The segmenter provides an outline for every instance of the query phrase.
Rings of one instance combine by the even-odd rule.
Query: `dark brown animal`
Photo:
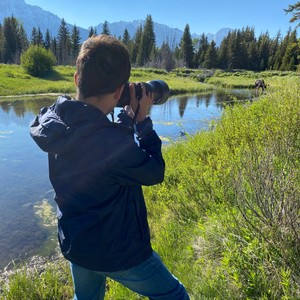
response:
[[[260,87],[262,91],[261,90],[262,95],[267,86],[266,85],[264,81],[265,80],[259,79],[255,81],[256,96],[258,95]]]

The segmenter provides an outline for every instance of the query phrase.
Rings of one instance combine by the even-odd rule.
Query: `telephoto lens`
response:
[[[153,93],[153,104],[155,105],[159,105],[164,103],[167,101],[170,94],[170,90],[169,87],[165,81],[161,80],[153,80],[139,83],[135,83],[135,93],[138,100],[142,97],[142,84],[144,84],[145,85],[146,93]],[[129,83],[127,83],[124,88],[123,92],[118,102],[117,107],[123,107],[130,104],[130,100]]]

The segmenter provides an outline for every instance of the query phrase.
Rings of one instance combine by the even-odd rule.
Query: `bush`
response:
[[[44,48],[45,47],[37,46],[30,46],[28,50],[24,52],[21,56],[21,65],[25,71],[27,73],[35,77],[43,77],[47,72],[51,71],[56,62],[56,59],[54,55],[51,51]]]

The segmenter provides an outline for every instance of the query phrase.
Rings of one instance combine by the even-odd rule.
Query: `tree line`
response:
[[[186,24],[180,43],[172,47],[172,40],[166,41],[159,47],[157,46],[152,17],[148,15],[143,25],[139,26],[132,37],[126,28],[122,36],[118,37],[128,48],[133,66],[140,67],[152,67],[163,68],[169,71],[178,67],[214,69],[218,68],[227,70],[234,69],[243,69],[256,71],[271,70],[296,70],[299,63],[300,45],[296,31],[290,29],[284,37],[279,31],[275,38],[271,38],[268,32],[262,33],[256,38],[254,28],[248,27],[230,31],[218,47],[213,39],[210,43],[207,36],[203,33],[200,38],[192,39],[189,26]],[[3,24],[0,23],[0,63],[9,64],[19,64],[21,55],[32,46],[39,46],[51,51],[55,55],[57,65],[74,65],[82,40],[78,27],[74,25],[70,31],[64,19],[62,20],[56,36],[51,36],[49,28],[43,34],[39,27],[34,27],[29,40],[22,24],[14,17],[5,17]],[[103,25],[101,34],[110,34],[109,25],[106,20]],[[90,27],[89,36],[98,34],[96,28]]]

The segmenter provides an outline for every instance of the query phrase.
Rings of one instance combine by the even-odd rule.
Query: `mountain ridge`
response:
[[[44,10],[38,6],[28,4],[23,0],[0,0],[0,23],[3,25],[4,18],[13,16],[22,22],[28,38],[30,38],[33,27],[39,28],[44,35],[48,29],[53,37],[56,37],[62,19],[50,12]],[[153,22],[157,46],[161,46],[163,42],[167,42],[173,49],[179,44],[184,31],[177,28],[172,28],[166,25]],[[127,22],[123,21],[108,23],[109,30],[112,35],[119,37],[123,35],[125,27],[128,31],[132,39],[138,27],[139,26],[144,24],[145,20],[133,20],[135,21]],[[204,33],[207,37],[210,43],[214,39],[218,47],[221,42],[231,29],[229,28],[221,28],[216,34],[208,33],[209,34]],[[86,29],[78,26],[79,31],[83,42],[88,36],[90,27]],[[93,26],[101,34],[103,23]],[[191,33],[192,38],[199,38],[202,34]],[[70,31],[74,27],[65,20]]]

